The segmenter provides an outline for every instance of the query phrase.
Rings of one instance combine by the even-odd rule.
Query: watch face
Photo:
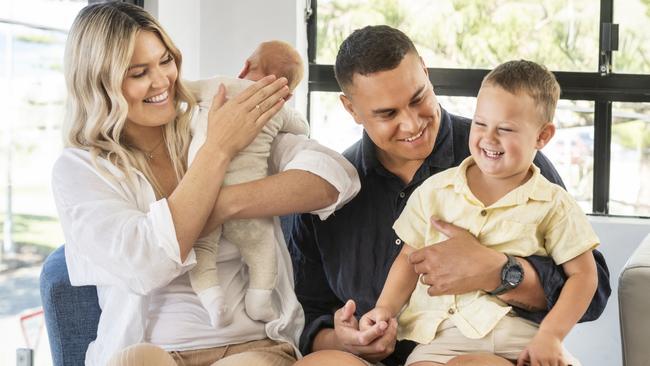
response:
[[[522,276],[522,274],[518,267],[511,267],[506,271],[504,280],[513,286],[515,286],[519,284],[521,280]]]

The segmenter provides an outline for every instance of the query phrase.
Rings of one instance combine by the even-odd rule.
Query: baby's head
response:
[[[247,60],[242,71],[239,73],[239,78],[256,81],[268,75],[272,74],[278,77],[285,77],[288,81],[288,87],[292,93],[302,79],[303,75],[303,61],[298,52],[288,43],[281,41],[274,40],[261,43]]]
[[[547,144],[554,134],[555,128],[552,122],[560,92],[560,88],[553,74],[544,67],[531,61],[518,60],[503,63],[490,72],[484,79],[478,94],[475,115],[471,127],[469,145],[471,153],[479,168],[484,174],[503,178],[526,173],[530,167],[537,151]]]

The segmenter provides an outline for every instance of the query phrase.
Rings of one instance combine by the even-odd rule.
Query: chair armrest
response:
[[[88,345],[96,338],[98,321],[101,310],[98,303],[96,288],[92,286],[75,287],[70,284],[63,245],[49,255],[44,263],[40,277],[40,284],[41,296],[53,362],[54,366],[65,365],[83,365]]]
[[[650,338],[650,317],[648,317],[648,309],[650,309],[650,235],[648,235],[628,260],[619,277],[618,298],[623,360],[623,366],[645,366],[650,365],[650,348],[647,343]]]

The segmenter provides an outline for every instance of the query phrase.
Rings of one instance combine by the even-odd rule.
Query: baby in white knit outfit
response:
[[[244,260],[248,267],[249,283],[245,298],[245,310],[252,319],[267,322],[277,318],[279,312],[272,307],[271,294],[276,282],[277,274],[276,239],[274,232],[273,218],[234,220],[224,223],[223,227],[198,240],[194,247],[198,264],[190,271],[191,285],[209,314],[212,325],[216,327],[228,325],[232,320],[231,310],[227,305],[223,289],[220,284],[216,267],[219,240],[222,235],[238,247]],[[287,78],[289,90],[293,91],[303,77],[303,65],[301,57],[295,49],[287,43],[279,41],[268,41],[260,44],[247,60],[238,78],[217,76],[212,78],[186,83],[197,99],[199,108],[192,121],[192,132],[193,138],[189,150],[190,163],[206,139],[208,114],[214,96],[217,92],[220,84],[225,85],[227,98],[232,98],[256,81],[268,75]],[[308,123],[297,111],[285,105],[265,126],[251,144],[236,155],[229,165],[224,181],[225,185],[237,184],[262,178],[268,175],[268,161],[272,143],[279,132],[286,132],[294,134],[308,134]]]

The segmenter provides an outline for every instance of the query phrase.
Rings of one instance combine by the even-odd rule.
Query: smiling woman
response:
[[[127,18],[110,18],[119,9],[140,9],[132,5],[124,4],[102,7],[103,11],[97,11],[94,18],[81,22],[84,12],[100,8],[101,4],[89,6],[82,11],[71,31],[66,50],[66,77],[70,99],[64,134],[66,145],[83,148],[98,156],[109,156],[112,161],[124,169],[136,168],[152,183],[156,196],[161,197],[169,194],[186,169],[185,162],[180,158],[187,149],[190,110],[194,104],[194,99],[178,80],[181,56],[180,52],[153,18],[139,17],[139,26],[134,26],[134,20]],[[148,158],[154,156],[161,141],[165,142],[167,159],[165,165],[161,158],[151,165]],[[107,104],[99,104],[88,96],[96,95],[103,87],[108,93]],[[100,26],[111,27],[112,37],[106,37],[94,30]],[[164,101],[146,99],[160,96],[166,92],[172,96]],[[100,84],[76,82],[83,75]],[[109,79],[106,73],[107,69],[113,74]],[[114,60],[113,64],[107,64],[108,60]],[[181,110],[181,103],[187,106]],[[107,26],[101,24],[111,21]]]
[[[211,326],[208,313],[190,286],[188,272],[196,263],[194,245],[202,232],[210,233],[226,220],[276,216],[301,211],[321,210],[326,217],[355,193],[355,170],[343,157],[304,137],[286,134],[278,137],[271,150],[269,168],[278,175],[222,189],[225,172],[232,158],[253,140],[271,117],[282,108],[288,91],[286,78],[265,77],[226,101],[223,87],[215,94],[207,119],[207,137],[189,165],[190,120],[196,103],[181,79],[181,54],[157,21],[141,8],[118,2],[93,4],[81,10],[71,29],[66,47],[65,72],[69,98],[64,130],[66,145],[53,170],[53,191],[66,241],[65,254],[72,285],[95,285],[102,310],[96,340],[90,344],[86,353],[87,365],[172,364],[259,364],[290,365],[297,359],[295,350],[302,323],[300,307],[293,292],[289,258],[278,222],[273,225],[278,261],[278,275],[272,291],[273,306],[279,310],[278,318],[259,322],[248,316],[244,308],[244,296],[249,278],[239,251],[225,239],[219,242],[218,270],[234,321],[228,326]]]

